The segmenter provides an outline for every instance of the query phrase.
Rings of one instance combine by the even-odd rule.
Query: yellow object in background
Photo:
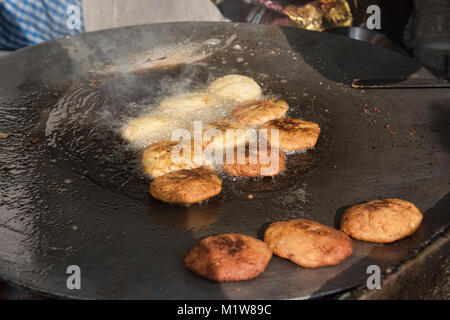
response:
[[[294,26],[309,30],[318,31],[322,31],[329,28],[351,26],[353,21],[353,16],[349,5],[346,0],[316,0],[301,6],[295,5],[289,5],[284,8],[284,12],[292,21]]]

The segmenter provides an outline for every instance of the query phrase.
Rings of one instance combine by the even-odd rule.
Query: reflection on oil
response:
[[[12,99],[5,99],[0,101],[0,127],[11,135],[6,139],[0,139],[0,241],[1,245],[0,254],[0,272],[2,276],[9,275],[8,280],[15,281],[14,277],[22,272],[36,272],[35,281],[39,281],[39,277],[44,276],[49,269],[47,265],[40,265],[41,249],[48,247],[46,235],[40,228],[40,223],[46,221],[40,213],[46,209],[46,204],[42,197],[42,182],[37,178],[40,173],[37,163],[41,164],[41,168],[46,166],[38,161],[38,156],[44,152],[32,137],[26,134],[16,134],[20,132],[30,132],[36,119],[30,116],[28,108],[12,107],[19,102],[23,105],[31,105],[34,98],[41,97],[31,92],[30,96],[22,96]]]
[[[150,215],[158,222],[163,225],[177,228],[189,231],[196,231],[203,227],[205,227],[217,222],[221,215],[222,211],[221,205],[219,199],[212,199],[204,203],[196,204],[188,206],[183,206],[169,205],[152,199]]]

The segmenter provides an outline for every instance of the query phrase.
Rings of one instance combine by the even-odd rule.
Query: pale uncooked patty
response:
[[[231,75],[227,75],[216,80],[212,82],[208,88],[209,91],[219,96],[237,101],[254,100],[258,99],[261,95],[261,87],[252,79],[248,77],[240,75],[233,74]]]
[[[175,117],[181,117],[186,114],[191,113],[198,111],[206,110],[218,104],[219,102],[216,96],[210,93],[206,92],[194,92],[192,93],[188,93],[177,96],[171,97],[163,100],[160,104],[158,111],[168,114]]]
[[[153,115],[145,115],[140,117],[129,120],[122,128],[121,131],[122,136],[129,142],[137,146],[144,146],[157,135],[162,133],[162,131],[166,131],[175,128],[176,121],[168,117],[159,116]]]

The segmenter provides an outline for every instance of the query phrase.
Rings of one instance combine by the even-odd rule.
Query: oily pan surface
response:
[[[367,265],[377,264],[384,268],[395,266],[448,224],[448,175],[444,174],[449,153],[447,124],[441,121],[447,111],[443,105],[449,91],[390,91],[388,95],[380,91],[362,92],[348,87],[351,78],[365,75],[375,77],[393,72],[427,74],[408,59],[389,51],[327,34],[264,26],[205,23],[141,26],[86,34],[25,49],[0,59],[0,70],[11,76],[0,79],[0,130],[10,136],[0,140],[2,151],[0,158],[1,171],[0,238],[4,244],[0,254],[0,277],[41,292],[80,298],[304,298],[322,295],[365,283]],[[286,171],[280,177],[259,179],[224,178],[222,194],[205,203],[186,207],[169,206],[148,196],[148,181],[142,173],[139,162],[140,154],[121,139],[117,131],[127,118],[137,116],[168,95],[202,88],[217,77],[238,72],[253,78],[262,86],[264,94],[283,98],[291,105],[287,116],[317,122],[322,129],[317,146],[306,152],[287,156]],[[183,256],[198,239],[209,235],[234,232],[259,237],[270,222],[303,217],[334,227],[344,207],[379,197],[398,197],[415,203],[424,214],[423,224],[416,234],[393,245],[381,245],[355,242],[354,255],[337,266],[308,270],[274,257],[264,273],[253,280],[240,283],[217,284],[197,277],[182,266]],[[82,273],[82,290],[68,290],[66,268],[74,264],[80,266]]]

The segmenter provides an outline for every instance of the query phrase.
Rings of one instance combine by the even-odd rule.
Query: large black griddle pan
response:
[[[366,283],[368,265],[376,264],[385,272],[413,256],[448,227],[450,199],[449,193],[450,165],[449,107],[450,91],[445,89],[411,90],[372,90],[364,92],[349,86],[354,78],[370,79],[411,77],[433,78],[412,60],[388,50],[334,35],[273,26],[221,23],[183,23],[140,26],[82,34],[68,39],[64,38],[21,50],[0,58],[0,133],[10,134],[6,139],[0,139],[0,277],[15,284],[53,295],[76,298],[157,298],[168,299],[237,298],[274,299],[316,297]],[[181,90],[200,89],[213,79],[231,72],[251,76],[262,85],[265,93],[283,97],[292,106],[288,115],[320,123],[322,132],[316,149],[289,157],[287,173],[275,179],[245,180],[225,178],[222,194],[206,203],[189,207],[168,206],[148,196],[148,181],[139,170],[139,153],[127,147],[117,134],[120,123],[143,112],[144,106],[155,104],[163,97]],[[423,226],[412,236],[393,244],[374,244],[355,241],[354,255],[337,266],[314,269],[303,268],[274,256],[263,274],[251,281],[217,284],[196,276],[183,267],[183,256],[198,239],[209,235],[232,232],[260,237],[269,223],[282,219],[307,218],[335,227],[345,207],[380,197],[397,197],[414,202],[424,214]],[[78,265],[81,269],[81,290],[69,290],[66,285],[68,265]]]

